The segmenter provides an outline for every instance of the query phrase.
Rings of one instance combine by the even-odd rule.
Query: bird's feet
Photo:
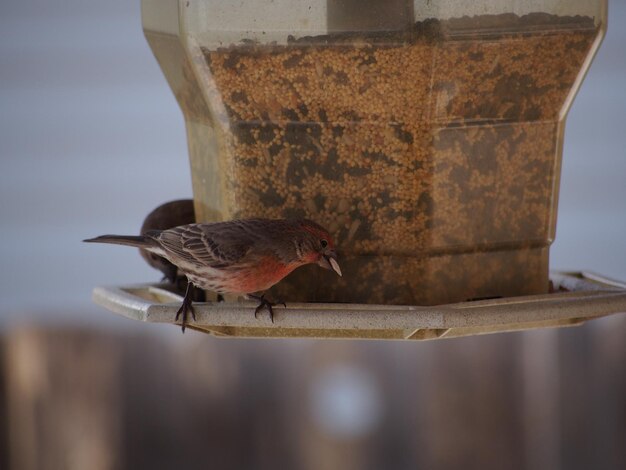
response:
[[[176,278],[175,282],[171,283],[174,288],[176,293],[181,294],[186,293],[186,289],[188,284],[188,280],[185,276],[181,275]],[[192,291],[190,295],[193,302],[206,302],[206,295],[204,290],[192,285]],[[162,278],[162,282],[169,281],[167,277]]]
[[[182,303],[176,314],[175,319],[177,322],[182,313],[182,331],[184,334],[186,326],[188,317],[188,313],[191,313],[193,320],[196,321],[196,316],[192,304],[192,300],[194,288],[192,284],[188,282],[184,298]]]
[[[266,299],[265,294],[259,295],[247,294],[252,299],[257,300],[261,303],[256,307],[254,314],[255,318],[258,318],[258,312],[265,308],[268,310],[271,322],[274,323],[273,316],[273,307],[279,305],[283,305],[286,309],[286,304],[280,301],[278,302],[272,302]]]

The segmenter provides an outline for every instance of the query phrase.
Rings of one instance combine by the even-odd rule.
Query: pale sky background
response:
[[[174,98],[142,34],[138,0],[114,0],[103,2],[90,0],[1,2],[0,6],[0,265],[0,325],[31,319],[78,319],[82,323],[124,322],[91,303],[92,287],[154,281],[160,277],[133,250],[116,247],[103,248],[81,243],[81,239],[103,233],[133,233],[139,230],[144,215],[166,200],[192,196],[183,119]],[[610,1],[608,34],[568,117],[563,163],[557,236],[551,251],[551,269],[589,269],[626,281],[626,27],[626,1]]]

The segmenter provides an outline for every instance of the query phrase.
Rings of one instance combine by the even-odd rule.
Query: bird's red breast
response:
[[[299,262],[290,264],[283,263],[272,257],[266,256],[253,265],[247,266],[239,266],[236,271],[225,275],[223,282],[224,292],[241,293],[249,293],[262,291],[270,288],[281,280],[295,269],[304,263]]]

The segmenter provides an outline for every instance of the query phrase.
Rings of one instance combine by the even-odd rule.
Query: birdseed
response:
[[[203,53],[221,104],[212,110],[218,153],[209,167],[216,172],[221,191],[221,205],[203,198],[199,210],[201,218],[307,217],[327,227],[338,243],[344,279],[338,280],[310,270],[292,276],[278,287],[285,299],[393,303],[443,303],[471,298],[548,292],[548,247],[554,236],[564,110],[570,94],[599,30],[590,18],[510,14],[417,23],[411,31],[400,33],[342,34],[294,39],[285,46],[242,44]],[[198,114],[197,106],[181,100],[181,105]]]

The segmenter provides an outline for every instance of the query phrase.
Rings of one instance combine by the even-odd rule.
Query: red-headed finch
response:
[[[244,294],[261,301],[255,311],[255,317],[260,309],[267,307],[273,322],[273,304],[264,298],[253,294],[270,288],[298,267],[308,264],[315,264],[334,271],[341,276],[334,244],[327,230],[314,222],[304,219],[277,220],[263,219],[248,219],[212,223],[184,225],[166,230],[149,231],[140,236],[105,235],[83,241],[127,245],[142,248],[165,258],[175,265],[190,281],[181,306],[176,315],[176,319],[183,315],[183,332],[189,310],[194,318],[190,285],[222,294]]]

